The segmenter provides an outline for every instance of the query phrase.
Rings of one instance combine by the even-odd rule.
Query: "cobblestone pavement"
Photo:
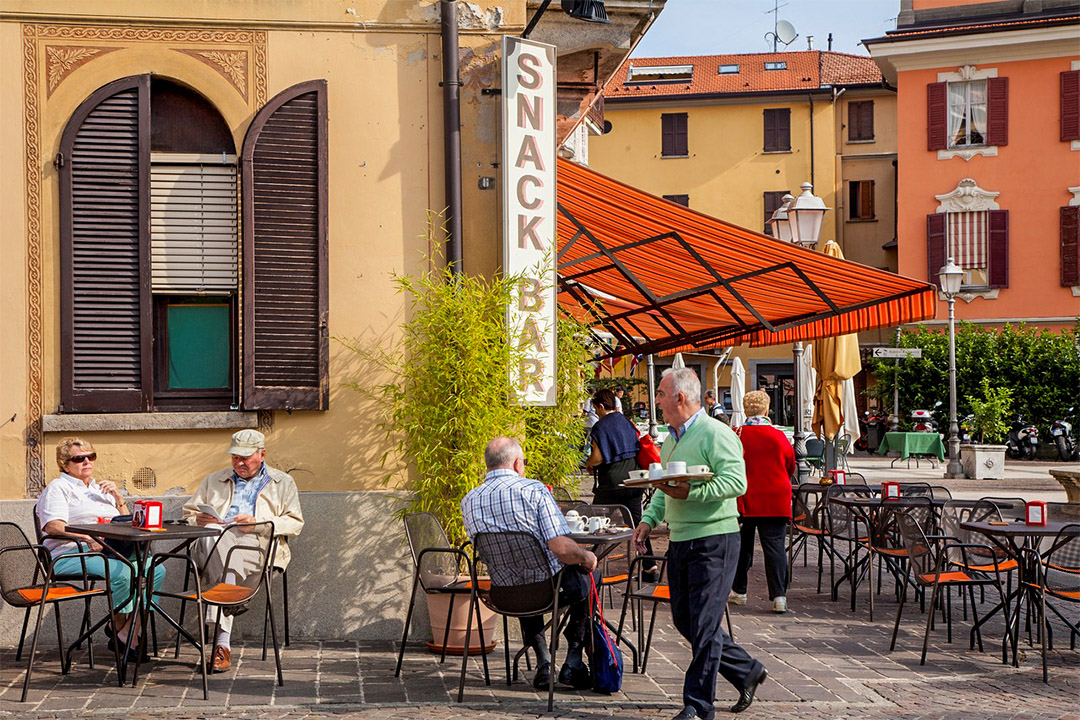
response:
[[[349,717],[370,720],[540,717],[652,719],[672,717],[680,708],[681,679],[690,651],[671,626],[667,608],[660,608],[647,674],[625,674],[623,691],[613,696],[557,689],[555,712],[547,715],[545,699],[522,679],[507,688],[501,651],[490,654],[492,685],[485,686],[479,658],[470,659],[463,705],[455,703],[460,660],[448,659],[445,665],[419,645],[407,647],[402,677],[395,679],[396,644],[389,642],[294,642],[283,653],[284,687],[274,685],[272,658],[263,663],[258,645],[235,646],[233,670],[210,679],[210,702],[202,701],[200,675],[193,670],[194,650],[183,649],[178,661],[164,651],[151,662],[135,687],[117,687],[115,672],[102,662],[92,671],[80,655],[70,675],[60,676],[55,648],[40,652],[27,704],[18,703],[23,674],[11,648],[0,650],[0,715],[24,718],[104,717],[189,719],[227,717],[232,719]],[[1023,642],[1019,669],[1000,663],[1001,621],[992,619],[985,632],[986,652],[968,650],[969,621],[964,621],[959,601],[953,603],[954,641],[948,645],[942,623],[933,631],[926,666],[918,665],[925,617],[912,602],[906,606],[896,653],[887,652],[896,605],[889,583],[877,603],[874,622],[869,621],[866,586],[860,586],[858,610],[852,614],[846,587],[837,603],[815,592],[815,570],[798,565],[789,595],[790,613],[777,616],[764,596],[760,552],[751,576],[749,605],[732,609],[736,639],[771,672],[747,717],[792,718],[1080,718],[1080,651],[1069,649],[1064,626],[1057,627],[1058,644],[1050,655],[1050,685],[1042,684],[1039,651]],[[718,708],[734,701],[734,690],[720,680]],[[1077,605],[1064,607],[1075,621]]]

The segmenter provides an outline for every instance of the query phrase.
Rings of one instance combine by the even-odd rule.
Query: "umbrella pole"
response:
[[[649,434],[655,440],[658,435],[657,428],[655,404],[655,387],[656,389],[654,359],[652,354],[648,354],[646,358],[647,366],[648,388],[649,416]]]
[[[802,358],[804,350],[802,341],[795,341],[793,345],[793,356],[795,371],[794,375],[795,383],[795,393],[797,408],[794,420],[794,436],[793,440],[797,477],[800,484],[809,481],[810,467],[806,460],[806,434],[804,424],[804,409],[801,402],[801,381]]]

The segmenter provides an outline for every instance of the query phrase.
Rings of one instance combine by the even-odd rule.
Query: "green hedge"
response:
[[[982,381],[987,378],[990,387],[1010,388],[1012,397],[1010,414],[1019,413],[1041,428],[1047,428],[1053,421],[1064,417],[1069,407],[1080,406],[1080,350],[1077,346],[1079,321],[1073,329],[1059,332],[1008,324],[1003,329],[985,328],[962,322],[957,325],[956,348],[958,414],[961,418],[970,412],[966,397],[983,398]],[[947,419],[948,393],[948,331],[920,327],[901,332],[896,347],[922,347],[922,358],[899,361],[872,359],[869,364],[879,382],[872,394],[886,407],[891,407],[894,383],[899,383],[900,412],[903,420],[915,408],[931,409],[936,401],[943,401],[945,410],[942,420]]]

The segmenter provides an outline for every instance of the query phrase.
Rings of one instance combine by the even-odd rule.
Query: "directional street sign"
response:
[[[872,349],[872,356],[876,358],[891,359],[918,358],[922,356],[922,348],[896,348],[880,347]]]

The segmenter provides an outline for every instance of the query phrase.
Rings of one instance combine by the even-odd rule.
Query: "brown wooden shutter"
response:
[[[987,133],[986,144],[992,146],[1003,146],[1008,144],[1008,77],[992,78],[987,80]]]
[[[946,263],[946,247],[947,241],[946,236],[947,214],[943,213],[927,214],[927,276],[929,282],[940,288],[938,272]]]
[[[848,141],[865,141],[874,139],[874,101],[853,101],[848,104]]]
[[[775,110],[765,109],[763,117],[763,151],[773,151],[777,150],[776,130],[777,120]]]
[[[1060,72],[1060,140],[1064,142],[1075,141],[1080,141],[1080,70],[1073,70]]]
[[[875,181],[871,180],[867,181],[862,181],[860,191],[862,202],[861,210],[863,219],[873,219],[876,217],[875,212],[874,200],[875,188]]]
[[[1009,215],[1007,210],[990,210],[989,215],[989,231],[988,238],[989,252],[988,285],[992,288],[1008,288],[1008,253]]]
[[[326,81],[318,80],[297,84],[278,94],[255,115],[244,141],[241,155],[243,251],[243,406],[248,409],[328,409],[329,386],[328,367],[327,122]]]
[[[790,109],[782,109],[777,111],[777,138],[776,136],[777,149],[786,151],[791,149],[790,132]]]
[[[688,113],[683,113],[675,116],[675,150],[677,155],[682,156],[689,156],[688,145]]]
[[[661,115],[662,127],[662,157],[682,157],[688,155],[687,121],[688,117],[687,113],[667,113]]]
[[[150,76],[144,75],[121,79],[99,89],[76,109],[63,133],[58,160],[60,184],[61,410],[76,412],[148,410],[152,388],[151,297],[149,279],[149,226]]]
[[[1080,206],[1066,206],[1060,208],[1060,227],[1061,232],[1060,251],[1060,260],[1061,264],[1060,279],[1061,285],[1068,287],[1080,285]]]
[[[927,84],[927,149],[931,151],[947,149],[948,143],[947,116],[948,112],[947,103],[947,83],[943,82]]]

